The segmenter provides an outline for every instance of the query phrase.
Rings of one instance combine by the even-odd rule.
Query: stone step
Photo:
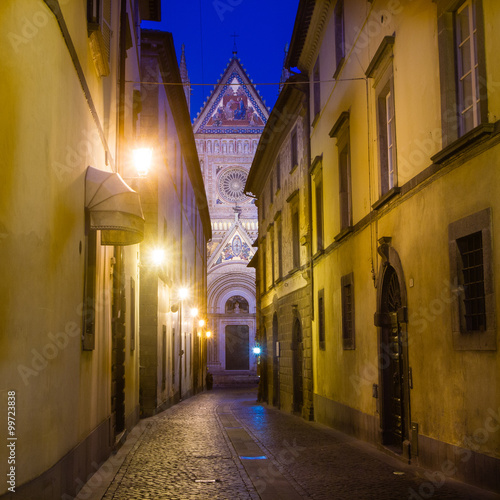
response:
[[[214,387],[252,386],[258,385],[260,379],[259,376],[251,374],[231,374],[223,373],[219,374],[215,373],[213,374],[214,382]]]

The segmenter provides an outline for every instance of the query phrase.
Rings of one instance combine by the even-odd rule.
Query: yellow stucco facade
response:
[[[451,459],[453,476],[494,489],[494,470],[500,457],[498,324],[500,259],[497,242],[500,147],[497,131],[500,108],[498,88],[498,61],[494,54],[500,11],[495,2],[398,1],[337,1],[316,3],[302,1],[302,24],[296,22],[288,63],[310,77],[312,224],[314,302],[313,339],[315,418],[391,449],[403,458],[439,469]],[[468,130],[460,127],[460,105],[448,103],[452,92],[459,103],[461,88],[447,66],[454,56],[444,49],[456,42],[456,22],[470,12],[475,8],[476,54],[477,117]],[[482,269],[484,273],[484,323],[476,328],[456,327],[463,320],[468,284],[464,284],[459,249],[462,239],[472,233],[482,235]],[[397,390],[388,382],[387,369],[399,355]],[[319,230],[317,197],[321,197],[323,221]],[[397,306],[390,308],[388,303],[397,292]],[[322,230],[323,244],[316,243],[316,233]],[[395,416],[391,404],[401,404],[399,414]],[[389,290],[389,277],[394,272],[393,287]],[[398,337],[399,353],[392,350]]]

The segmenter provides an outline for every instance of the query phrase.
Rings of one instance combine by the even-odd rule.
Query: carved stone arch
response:
[[[376,287],[377,289],[377,313],[382,313],[383,291],[383,287],[386,274],[390,267],[394,269],[398,280],[400,292],[401,308],[405,308],[399,313],[402,317],[398,318],[401,323],[407,323],[407,315],[406,311],[407,305],[407,295],[405,278],[401,260],[397,251],[392,247],[390,238],[383,238],[380,240],[383,240],[377,250],[382,257],[382,261],[379,268]],[[377,316],[376,314],[375,322],[376,326],[379,326]]]
[[[410,406],[411,369],[409,365],[407,297],[406,286],[402,263],[398,253],[391,245],[391,238],[385,237],[379,240],[378,252],[382,258],[378,274],[377,285],[377,310],[375,314],[375,324],[378,328],[379,364],[379,391],[378,395],[380,402],[380,439],[383,444],[408,459],[411,457],[411,444],[412,436],[410,426],[411,421]]]

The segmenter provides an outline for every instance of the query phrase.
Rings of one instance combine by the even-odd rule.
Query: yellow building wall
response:
[[[496,146],[454,168],[445,168],[427,181],[373,213],[373,220],[337,244],[334,238],[340,231],[338,190],[339,186],[336,140],[329,137],[330,130],[342,112],[349,110],[353,225],[371,213],[371,205],[379,199],[379,168],[375,98],[372,79],[364,80],[366,69],[384,36],[395,35],[393,64],[399,187],[432,165],[431,157],[442,149],[436,5],[430,0],[417,2],[345,2],[346,62],[337,82],[329,81],[335,70],[331,49],[334,45],[333,16],[329,18],[318,49],[310,58],[309,75],[319,54],[321,77],[321,115],[311,130],[311,156],[323,155],[324,225],[325,255],[317,259],[314,269],[314,298],[317,313],[318,290],[325,289],[326,351],[319,350],[317,314],[313,323],[313,341],[315,365],[314,384],[316,394],[379,419],[379,407],[372,393],[372,384],[379,384],[377,328],[373,325],[377,294],[372,272],[379,274],[381,259],[376,250],[378,238],[389,235],[402,263],[408,296],[409,364],[413,371],[413,388],[410,395],[411,421],[419,423],[419,434],[467,448],[466,438],[485,426],[485,419],[500,406],[498,351],[457,351],[452,346],[450,295],[450,267],[448,245],[448,224],[488,207],[492,207],[494,277],[496,286],[500,275],[500,257],[497,244],[499,178],[498,173],[500,149]],[[495,56],[496,36],[493,27],[500,14],[494,1],[484,0],[489,120],[495,121],[500,115],[498,84],[500,67]],[[347,351],[342,348],[340,277],[353,271],[354,277],[356,349]],[[499,458],[500,435],[491,432],[486,442],[477,442],[477,451]],[[496,313],[498,325],[500,303],[497,294]]]
[[[3,165],[0,176],[0,260],[3,264],[0,291],[0,372],[2,400],[6,391],[16,391],[17,481],[18,486],[43,473],[109,418],[111,410],[111,275],[110,260],[113,255],[113,247],[100,247],[98,253],[98,310],[96,318],[96,346],[94,351],[82,351],[81,336],[85,251],[84,215],[85,197],[85,173],[88,165],[107,171],[104,148],[57,21],[43,1],[28,0],[21,2],[7,1],[0,4],[0,86],[3,102],[0,124]],[[61,1],[62,9],[94,101],[101,124],[105,124],[108,146],[114,156],[116,124],[114,76],[102,80],[97,76],[89,49],[84,2]],[[126,348],[126,414],[133,414],[138,403],[136,354]],[[126,277],[136,276],[136,249],[126,249]],[[0,472],[7,474],[6,450],[0,453]],[[1,426],[6,429],[6,415],[1,416]],[[7,488],[5,481],[0,487],[0,495]],[[112,61],[112,76],[117,65]]]

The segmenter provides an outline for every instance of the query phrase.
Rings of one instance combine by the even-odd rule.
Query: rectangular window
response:
[[[270,193],[270,204],[274,203],[273,202],[274,194],[274,187],[273,176],[271,175],[269,179]]]
[[[338,151],[339,173],[339,181],[340,190],[339,194],[340,206],[340,220],[341,230],[348,228],[352,225],[352,213],[351,190],[351,174],[349,152],[349,144],[348,142]]]
[[[294,129],[291,136],[291,170],[293,170],[298,164],[298,150],[297,135],[297,131],[298,130]]]
[[[352,225],[351,175],[350,154],[350,137],[349,112],[342,112],[329,134],[331,138],[336,138],[337,153],[339,177],[339,209],[341,234],[335,238],[338,239],[347,232],[346,230],[350,229]]]
[[[95,347],[95,325],[96,303],[96,287],[97,265],[97,230],[88,230],[86,241],[86,254],[85,275],[84,292],[83,315],[83,350],[93,350]]]
[[[320,179],[315,180],[315,190],[316,212],[316,250],[319,251],[323,249],[323,189],[322,178],[318,178]]]
[[[457,67],[458,99],[459,124],[460,136],[480,124],[480,100],[478,62],[476,17],[475,6],[473,0],[468,0],[456,11],[455,26],[456,39],[455,44]]]
[[[282,268],[282,229],[281,218],[277,220],[277,234],[278,256],[278,279],[281,279],[283,275]]]
[[[324,291],[323,289],[318,292],[318,328],[319,348],[324,351],[325,348],[325,320],[324,297]]]
[[[353,278],[353,272],[348,275],[346,275],[341,278],[341,291],[342,313],[342,331],[343,349],[355,349],[354,314],[354,301]]]
[[[277,191],[281,189],[281,171],[280,158],[278,155],[276,162],[276,189]]]
[[[344,0],[338,0],[335,6],[334,15],[334,23],[335,45],[335,65],[336,69],[334,74],[334,78],[337,77],[342,67],[345,57],[345,44],[344,21]]]
[[[461,2],[448,0],[437,2],[438,26],[437,25],[438,40],[441,101],[441,120],[443,131],[443,148],[451,144],[466,133],[482,124],[486,125],[488,121],[488,115],[484,18],[482,0],[466,0]]]
[[[378,125],[380,172],[381,195],[383,195],[396,186],[397,182],[396,177],[395,122],[394,111],[394,96],[392,88],[392,76],[386,83],[382,89],[378,97]]]
[[[87,12],[88,32],[90,36],[93,33],[100,33],[98,35],[104,49],[104,53],[103,55],[109,63],[110,58],[111,28],[111,15],[112,11],[111,4],[111,0],[87,0]]]
[[[299,215],[298,206],[293,206],[292,211],[292,239],[293,261],[293,268],[295,269],[300,267],[300,236]]]
[[[320,75],[319,60],[319,56],[314,66],[313,75],[313,86],[314,108],[313,107],[314,115],[314,120],[319,114],[321,109],[320,92]]]
[[[456,350],[496,350],[495,299],[492,254],[491,210],[489,208],[449,224],[449,243],[451,282],[451,298],[453,346]]]
[[[274,229],[272,228],[271,227],[270,231],[271,253],[271,279],[272,277],[271,284],[273,285],[275,281],[275,248],[274,233]]]
[[[484,277],[483,254],[482,236],[481,232],[477,232],[456,240],[460,256],[460,267],[459,282],[463,290],[462,305],[462,321],[461,328],[462,332],[484,331],[486,327],[485,294],[484,287]]]
[[[265,238],[262,242],[262,292],[265,293],[267,289],[267,257],[266,246],[267,242]]]

